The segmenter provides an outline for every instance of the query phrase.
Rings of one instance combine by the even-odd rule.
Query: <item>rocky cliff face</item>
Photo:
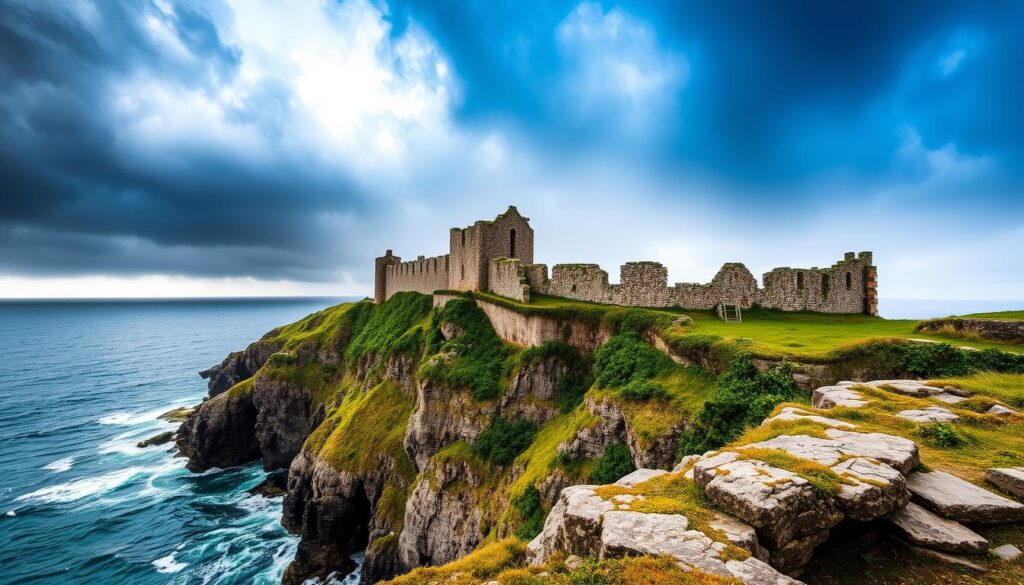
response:
[[[275,333],[270,331],[264,339],[251,344],[244,350],[230,353],[220,364],[200,372],[200,376],[208,381],[209,396],[214,397],[226,391],[240,382],[251,378],[267,361],[269,357],[280,349],[283,344],[278,341],[265,338]]]
[[[207,401],[180,426],[177,436],[176,443],[181,453],[188,458],[187,467],[192,471],[199,472],[214,467],[224,468],[239,465],[257,459],[260,453],[255,431],[257,411],[253,403],[252,381],[241,383],[230,391],[222,393]]]

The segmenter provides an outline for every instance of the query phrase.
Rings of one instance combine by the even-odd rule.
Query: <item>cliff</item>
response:
[[[201,375],[210,380],[210,397],[182,425],[176,441],[193,472],[260,460],[267,470],[288,469],[282,524],[302,538],[283,583],[295,584],[350,569],[354,552],[365,550],[364,582],[386,579],[419,567],[457,563],[490,546],[531,540],[565,508],[571,485],[612,483],[635,469],[672,471],[681,455],[727,446],[786,400],[808,400],[798,387],[855,373],[859,379],[929,367],[913,362],[921,357],[913,344],[875,342],[848,351],[841,359],[794,366],[751,354],[744,342],[687,334],[687,321],[672,312],[593,306],[521,307],[485,296],[425,295],[406,291],[379,305],[366,301],[332,307],[274,331]],[[602,558],[598,550],[549,540],[546,553],[529,552],[545,564],[554,551]],[[526,571],[527,549],[511,544],[502,548],[519,566]],[[791,568],[788,560],[777,562],[770,556],[779,539],[769,545],[768,567]],[[630,571],[630,566],[603,562],[599,571]],[[774,575],[752,561],[738,570]],[[959,360],[981,360],[950,347]],[[946,361],[933,366],[934,373],[947,373]],[[1011,358],[1004,367],[1021,366]]]

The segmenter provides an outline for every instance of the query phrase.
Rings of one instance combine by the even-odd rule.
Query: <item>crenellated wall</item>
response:
[[[449,279],[449,255],[445,255],[428,258],[420,256],[415,261],[400,262],[389,264],[384,267],[385,300],[400,291],[414,291],[426,294],[431,294],[435,291],[447,288]]]
[[[657,262],[630,262],[621,267],[620,284],[608,284],[608,273],[595,264],[568,264],[554,266],[549,279],[545,264],[523,265],[520,271],[534,292],[577,300],[631,306],[661,307],[676,306],[697,309],[710,309],[723,302],[737,303],[745,307],[758,304],[764,307],[792,311],[802,310],[835,313],[860,313],[877,314],[877,301],[874,269],[870,251],[859,254],[847,253],[844,259],[831,267],[806,269],[776,268],[764,275],[764,288],[759,287],[756,279],[742,263],[726,263],[709,284],[677,283],[673,286],[667,285],[667,269]]]

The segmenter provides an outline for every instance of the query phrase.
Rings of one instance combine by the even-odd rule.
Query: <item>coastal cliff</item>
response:
[[[176,441],[193,472],[261,460],[266,470],[288,470],[281,523],[302,538],[282,581],[289,585],[351,571],[354,553],[365,551],[362,573],[365,584],[388,579],[423,566],[447,565],[507,538],[524,543],[544,531],[559,534],[551,518],[565,513],[570,486],[612,483],[636,469],[671,471],[682,456],[722,447],[778,410],[780,402],[807,400],[800,386],[834,383],[849,374],[858,379],[905,374],[916,367],[917,347],[903,342],[875,342],[848,350],[843,359],[798,365],[752,354],[742,342],[687,335],[687,321],[673,312],[593,306],[574,311],[531,312],[481,296],[442,294],[433,297],[410,292],[396,294],[380,306],[367,301],[334,306],[270,333],[201,375],[209,380],[210,396],[181,426]],[[796,539],[768,538],[765,557],[735,569],[763,575],[805,567],[834,517]],[[600,557],[600,540],[563,546],[550,534],[542,551],[528,553],[541,564],[556,552]],[[872,508],[873,518],[904,506],[905,489]],[[518,549],[518,562],[525,562],[528,550]],[[697,478],[706,486],[713,470]],[[1011,358],[1006,366],[1024,368]]]

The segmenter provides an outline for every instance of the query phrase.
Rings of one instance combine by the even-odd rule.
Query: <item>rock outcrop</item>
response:
[[[926,548],[953,553],[982,553],[988,548],[987,540],[957,522],[943,518],[914,503],[908,503],[905,507],[893,514],[889,520],[902,536],[912,544]]]
[[[222,393],[206,401],[182,424],[177,433],[176,444],[182,455],[188,458],[187,468],[198,473],[214,467],[227,468],[256,460],[261,455],[255,431],[257,412],[253,403],[251,387],[246,390],[243,386],[240,391]]]
[[[252,377],[266,363],[270,356],[280,350],[283,345],[281,341],[274,341],[266,338],[273,336],[272,331],[261,340],[251,344],[241,351],[232,352],[218,365],[198,373],[201,377],[208,380],[209,397],[214,397],[226,391],[233,386]]]
[[[740,582],[761,585],[789,585],[797,582],[752,556],[739,561],[727,554],[727,544],[713,539],[704,533],[691,527],[687,517],[680,514],[646,513],[616,510],[615,501],[598,496],[596,486],[581,485],[565,489],[546,521],[543,531],[528,546],[528,560],[534,564],[542,564],[555,552],[606,559],[640,555],[667,555],[686,566],[717,575],[737,578]]]

